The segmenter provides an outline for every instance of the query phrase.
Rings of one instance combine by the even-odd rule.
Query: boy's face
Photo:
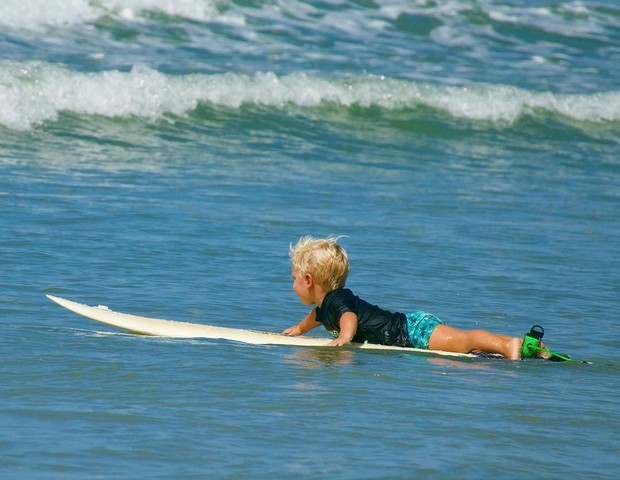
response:
[[[294,280],[293,284],[293,288],[295,292],[298,296],[304,305],[311,305],[315,303],[310,291],[311,282],[311,278],[307,275],[302,275],[294,269],[292,269],[292,276]]]

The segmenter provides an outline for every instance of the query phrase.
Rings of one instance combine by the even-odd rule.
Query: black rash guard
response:
[[[332,336],[337,337],[340,331],[340,317],[347,312],[353,312],[358,318],[358,328],[352,341],[358,343],[369,343],[400,346],[410,346],[408,335],[406,316],[402,313],[393,313],[382,309],[365,301],[354,294],[349,288],[339,288],[328,293],[323,300],[321,307],[315,307],[316,321],[321,323]]]

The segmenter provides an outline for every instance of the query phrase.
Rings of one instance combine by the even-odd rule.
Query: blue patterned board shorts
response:
[[[408,333],[409,341],[413,347],[423,349],[428,349],[428,344],[432,333],[436,326],[444,323],[439,318],[429,313],[422,311],[417,311],[406,314]]]

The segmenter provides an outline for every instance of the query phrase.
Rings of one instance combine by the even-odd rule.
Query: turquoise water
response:
[[[0,317],[4,340],[0,349],[0,475],[3,479],[182,478],[614,478],[619,468],[620,280],[620,9],[615,1],[537,1],[515,0],[257,2],[134,0],[3,0],[0,10]],[[278,332],[308,313],[291,289],[288,245],[304,234],[340,235],[353,265],[348,286],[368,300],[394,310],[426,309],[459,328],[483,328],[520,336],[536,323],[544,325],[549,346],[592,364],[451,360],[401,354],[250,346],[220,341],[159,339],[127,335],[62,310],[45,298],[45,293],[141,315]]]

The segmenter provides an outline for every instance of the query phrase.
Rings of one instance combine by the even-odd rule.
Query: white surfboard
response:
[[[302,336],[296,337],[273,333],[242,329],[160,319],[151,318],[111,311],[108,307],[101,305],[93,307],[50,295],[45,295],[51,300],[71,311],[90,319],[137,334],[155,336],[177,338],[197,338],[222,339],[250,344],[265,345],[284,345],[306,347],[325,347],[333,339]],[[374,350],[388,350],[455,357],[477,358],[477,355],[403,347],[389,346],[377,344],[363,343],[365,344],[350,344],[349,348],[356,348]]]

